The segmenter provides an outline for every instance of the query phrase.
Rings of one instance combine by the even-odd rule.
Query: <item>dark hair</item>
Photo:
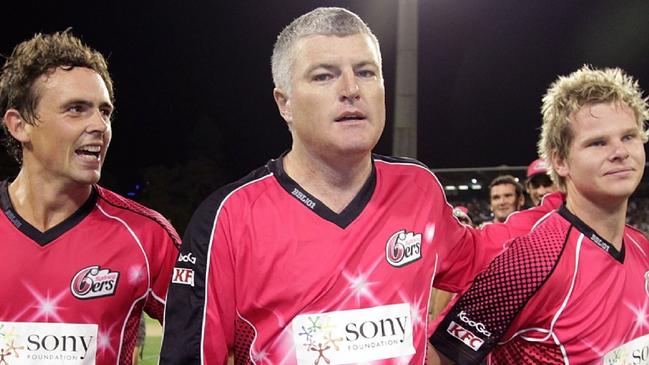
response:
[[[43,75],[51,74],[59,67],[69,70],[75,67],[82,67],[91,69],[99,74],[105,84],[112,102],[114,102],[113,83],[108,71],[107,62],[99,52],[87,46],[68,29],[64,31],[51,34],[36,34],[29,40],[21,42],[15,47],[2,68],[2,72],[0,76],[0,111],[3,115],[10,109],[16,109],[27,123],[34,124],[38,118],[36,111],[40,96],[39,92],[34,86],[36,81]],[[3,128],[6,136],[4,143],[8,153],[14,157],[18,163],[22,163],[22,145],[9,132],[3,122]]]
[[[492,180],[489,186],[489,193],[491,197],[491,188],[497,185],[510,184],[515,187],[516,195],[517,198],[523,196],[523,185],[518,182],[514,176],[510,175],[500,175]]]

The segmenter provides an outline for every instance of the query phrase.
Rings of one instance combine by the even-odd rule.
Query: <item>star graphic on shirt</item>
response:
[[[634,336],[637,332],[638,333],[642,334],[644,329],[649,328],[649,324],[648,315],[649,304],[646,298],[641,306],[636,306],[630,303],[624,303],[634,314],[635,319],[633,325],[631,332]]]
[[[425,243],[429,243],[428,244],[432,243],[433,239],[435,235],[435,225],[436,224],[430,223],[426,225],[424,233],[424,237]]]
[[[360,274],[353,276],[346,272],[342,273],[349,282],[349,287],[350,291],[348,298],[355,296],[357,304],[360,304],[361,297],[369,300],[376,304],[378,301],[374,296],[371,290],[372,286],[377,284],[377,282],[372,282],[368,281],[369,274],[358,273]]]
[[[264,350],[257,352],[253,352],[253,354],[252,356],[256,363],[263,363],[267,360],[268,356],[268,353],[265,351]]]
[[[133,266],[129,269],[128,276],[128,280],[130,284],[136,284],[140,282],[146,278],[145,272],[144,268],[140,265],[136,265],[138,266]]]
[[[111,357],[116,355],[116,351],[113,347],[111,343],[111,333],[113,333],[117,323],[113,323],[109,328],[105,330],[99,329],[97,337],[97,351],[101,353],[104,357],[106,353],[110,353]]]
[[[345,306],[351,298],[356,297],[356,304],[360,306],[361,298],[369,300],[374,305],[379,305],[380,303],[373,294],[371,287],[380,283],[367,280],[373,272],[374,272],[381,262],[382,258],[378,258],[365,272],[358,271],[355,275],[346,270],[342,271],[343,277],[347,280],[349,292],[347,296],[342,300],[340,302],[339,308],[344,308]]]
[[[52,319],[57,322],[62,322],[59,311],[63,308],[58,305],[61,300],[65,297],[67,290],[65,290],[51,297],[49,290],[44,294],[40,293],[34,288],[26,284],[27,288],[33,296],[35,302],[27,307],[36,309],[37,313],[29,320],[33,321],[37,321],[41,320],[48,321]]]

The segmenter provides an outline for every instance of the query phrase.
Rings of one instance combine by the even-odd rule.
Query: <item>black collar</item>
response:
[[[15,210],[9,196],[8,189],[10,182],[14,179],[9,179],[0,182],[0,206],[3,212],[18,230],[34,241],[43,246],[59,237],[74,227],[90,213],[95,205],[97,197],[97,193],[94,187],[90,196],[82,206],[70,216],[60,223],[44,232],[38,230],[20,216]]]
[[[573,226],[587,237],[591,241],[600,248],[610,254],[615,259],[621,263],[624,263],[625,251],[625,245],[623,240],[620,252],[609,242],[603,238],[598,234],[589,226],[575,215],[568,210],[565,204],[563,204],[558,211],[560,215],[570,222]]]
[[[283,189],[287,191],[290,195],[322,218],[331,222],[344,229],[361,213],[368,203],[374,191],[376,184],[376,172],[373,158],[372,161],[372,170],[370,175],[359,192],[343,211],[336,213],[304,189],[287,174],[283,167],[283,160],[286,154],[285,152],[280,158],[269,161],[267,167],[272,172]]]

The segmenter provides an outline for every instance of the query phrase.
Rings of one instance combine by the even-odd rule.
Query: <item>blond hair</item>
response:
[[[645,123],[649,118],[647,98],[643,98],[643,93],[639,86],[638,82],[619,68],[611,68],[597,69],[585,64],[583,67],[567,76],[560,76],[549,88],[542,100],[542,129],[538,147],[539,155],[551,163],[553,156],[562,159],[568,158],[568,152],[574,136],[570,124],[570,120],[578,110],[586,104],[597,103],[622,103],[630,107],[634,112],[643,143],[648,141]],[[552,179],[560,188],[565,189],[565,178],[557,175],[553,168],[549,168]]]

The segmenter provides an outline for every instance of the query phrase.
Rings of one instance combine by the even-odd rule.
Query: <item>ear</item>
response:
[[[567,158],[560,158],[557,153],[554,153],[551,158],[552,169],[553,168],[557,175],[564,177],[568,176],[570,170],[568,165]]]
[[[28,131],[28,127],[30,124],[25,121],[22,117],[20,113],[15,109],[8,109],[5,114],[3,118],[3,122],[6,127],[9,133],[17,140],[22,143],[26,143],[30,141],[30,137]]]
[[[292,113],[290,101],[288,93],[283,90],[279,88],[274,88],[273,92],[273,96],[278,107],[280,113],[284,120],[289,124],[289,129],[292,122]]]

